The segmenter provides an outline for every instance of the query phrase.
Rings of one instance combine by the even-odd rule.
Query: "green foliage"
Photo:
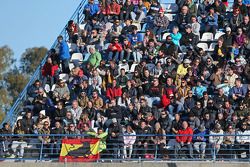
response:
[[[2,46],[4,47],[0,47],[0,74],[3,74],[5,71],[6,73],[6,69],[7,71],[11,65],[15,62],[15,59],[13,57],[13,51],[7,46]],[[2,75],[0,75],[0,79],[2,80],[2,78],[3,80]]]
[[[41,61],[45,56],[47,52],[47,49],[44,47],[33,47],[35,48],[30,48],[26,49],[26,51],[22,54],[21,59],[21,65],[20,70],[24,73],[30,75],[32,75],[38,66],[41,62]]]

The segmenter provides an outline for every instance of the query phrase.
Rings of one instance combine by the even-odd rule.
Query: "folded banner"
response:
[[[60,162],[88,162],[95,161],[99,159],[99,155],[100,149],[99,150],[100,140],[98,139],[63,139],[62,142],[61,151],[59,159]]]

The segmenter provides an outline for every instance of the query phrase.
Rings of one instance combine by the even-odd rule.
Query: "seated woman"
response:
[[[124,157],[125,159],[129,158],[130,159],[132,155],[133,150],[133,146],[135,142],[136,138],[136,133],[129,124],[128,126],[127,124],[126,129],[123,135],[124,141],[124,147],[123,151]],[[129,149],[129,154],[127,154],[127,150]]]

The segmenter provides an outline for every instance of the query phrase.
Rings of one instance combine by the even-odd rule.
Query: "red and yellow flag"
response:
[[[100,158],[99,154],[99,150],[100,140],[98,139],[63,139],[62,142],[61,151],[59,159],[60,162],[90,162],[98,160]]]

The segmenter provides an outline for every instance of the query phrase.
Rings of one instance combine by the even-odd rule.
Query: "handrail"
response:
[[[13,127],[14,123],[15,125],[16,117],[20,111],[17,110],[20,110],[22,103],[25,99],[25,97],[27,94],[27,90],[29,87],[29,86],[33,84],[36,79],[40,79],[40,74],[42,66],[44,65],[48,56],[48,54],[45,55],[45,56],[38,67],[37,68],[27,84],[20,94],[18,96],[15,102],[11,108],[8,112],[5,118],[0,125],[0,127],[2,127],[4,122],[5,123],[8,122]],[[79,16],[84,14],[83,13],[79,13],[84,5],[86,4],[87,0],[82,0],[82,2],[80,3],[75,11],[71,17],[70,20],[74,20],[75,22],[80,23],[81,22],[83,17],[81,17]],[[60,33],[60,35],[64,36],[66,40],[67,35],[66,30],[66,24]],[[51,48],[55,48],[55,47],[57,44],[57,40],[55,40],[51,47]]]

